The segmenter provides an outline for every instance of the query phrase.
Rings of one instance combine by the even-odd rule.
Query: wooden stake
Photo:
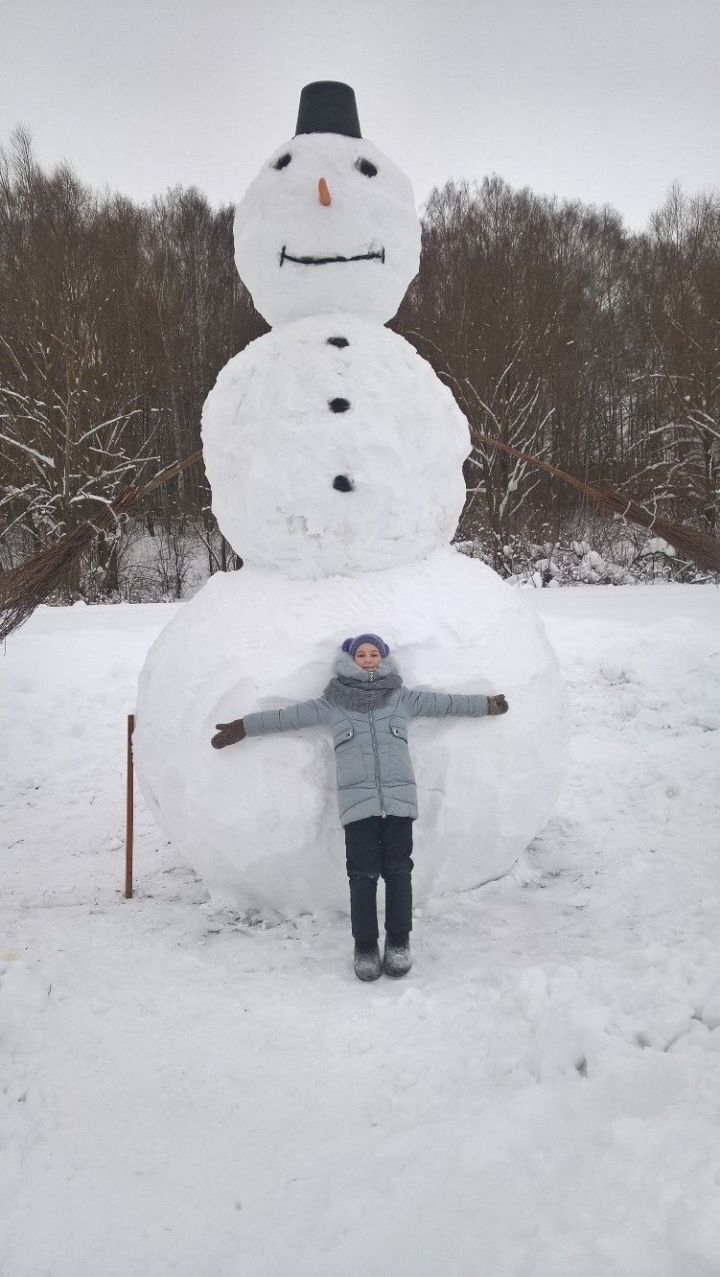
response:
[[[133,898],[133,857],[134,811],[133,800],[134,780],[132,742],[135,720],[134,714],[129,714],[127,721],[127,769],[126,792],[126,830],[125,863],[125,898]]]

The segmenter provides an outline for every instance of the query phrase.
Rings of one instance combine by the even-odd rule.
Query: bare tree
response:
[[[645,313],[653,362],[643,377],[651,383],[658,418],[633,449],[640,463],[628,482],[642,489],[657,507],[712,533],[717,530],[720,499],[720,196],[711,194],[688,199],[677,185],[673,186],[662,209],[653,216],[647,260],[647,285]]]
[[[115,502],[121,489],[139,478],[145,465],[155,457],[147,451],[152,439],[139,440],[136,425],[141,412],[129,402],[122,404],[115,400],[111,416],[106,416],[88,373],[88,351],[69,351],[65,345],[56,357],[52,341],[44,347],[38,343],[18,353],[0,337],[8,362],[15,371],[14,385],[0,379],[0,465],[7,480],[0,495],[0,543],[8,566],[13,566],[13,544],[19,544],[24,552],[35,553],[51,540],[69,532]],[[117,569],[120,529],[118,524],[98,536],[92,568],[94,592],[109,595],[118,589]],[[65,385],[59,388],[52,373],[59,359],[65,373]]]

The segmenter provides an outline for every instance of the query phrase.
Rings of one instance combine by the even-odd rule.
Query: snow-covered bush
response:
[[[674,548],[663,539],[618,520],[610,521],[590,516],[577,520],[577,527],[568,529],[567,534],[553,540],[535,541],[531,534],[511,536],[498,554],[490,538],[455,543],[456,549],[496,567],[499,556],[502,564],[501,574],[513,584],[541,588],[581,584],[624,585],[659,580],[671,580],[686,583],[720,582],[718,575],[705,572],[680,557]]]

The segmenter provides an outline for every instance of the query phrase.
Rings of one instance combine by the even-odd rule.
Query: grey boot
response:
[[[382,972],[382,964],[377,941],[371,945],[362,945],[355,944],[354,963],[354,968],[357,978],[363,981],[373,981],[379,978]]]
[[[406,975],[411,968],[412,964],[408,934],[401,934],[387,933],[385,939],[384,962],[384,969],[387,975],[397,977]]]

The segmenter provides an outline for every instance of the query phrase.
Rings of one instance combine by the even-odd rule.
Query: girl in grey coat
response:
[[[418,816],[416,784],[408,746],[408,722],[414,717],[480,716],[507,712],[505,696],[464,695],[405,688],[387,644],[378,635],[367,633],[345,641],[336,665],[335,675],[319,698],[216,725],[219,730],[210,743],[218,749],[251,736],[323,725],[332,731],[336,759],[338,806],[346,844],[346,865],[350,886],[352,932],[355,942],[355,971],[360,979],[373,980],[381,974],[404,975],[410,968],[409,934],[412,924],[412,821]],[[379,876],[385,880],[385,949],[383,963],[379,955],[376,893]]]

